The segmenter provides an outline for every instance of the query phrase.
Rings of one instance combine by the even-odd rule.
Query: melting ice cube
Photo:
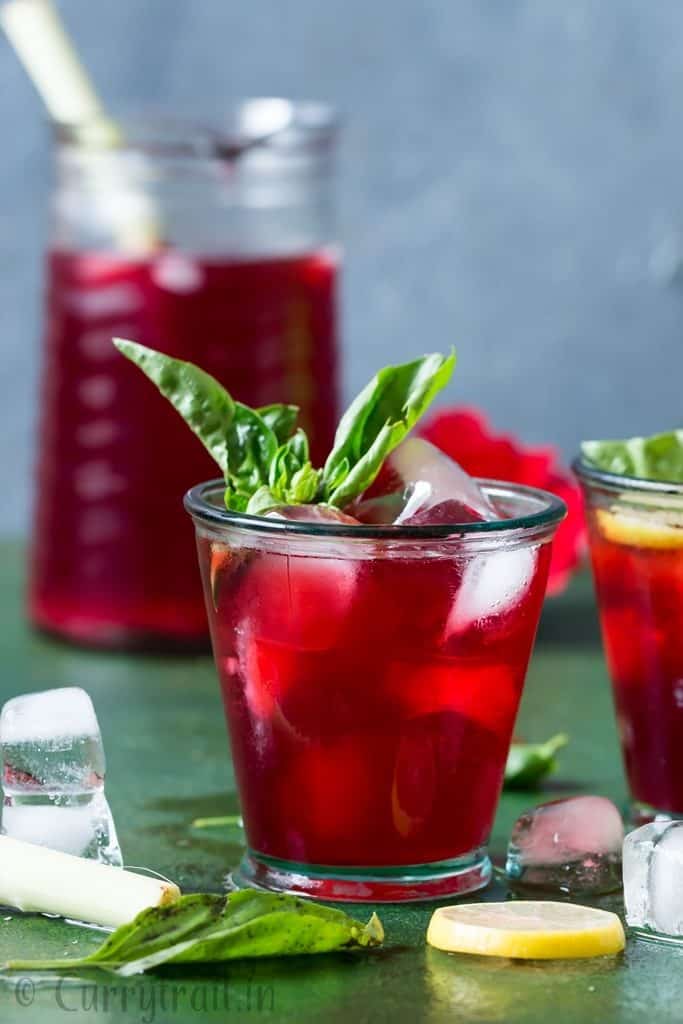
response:
[[[621,857],[623,838],[623,824],[618,810],[610,800],[599,796],[580,796],[543,804],[520,816],[514,825],[508,848],[506,870],[510,880],[524,885],[576,894],[606,893],[621,888]]]
[[[481,520],[493,520],[501,518],[499,514],[474,480],[454,461],[429,442],[417,437],[408,437],[387,457],[377,483],[351,507],[351,511],[363,521],[401,525],[419,525],[433,523],[460,523]]]
[[[338,550],[326,536],[324,545],[318,548],[311,542],[287,553],[265,551],[250,560],[241,588],[239,633],[249,648],[253,638],[260,638],[309,650],[322,650],[334,646],[343,635],[357,595],[359,569],[357,560],[351,558],[348,543],[340,541]],[[338,510],[308,505],[277,508],[266,514],[269,518],[316,524],[354,525],[358,521]]]
[[[532,547],[501,549],[473,556],[467,563],[445,628],[445,641],[483,620],[508,612],[522,600],[533,579],[537,561],[537,547]]]
[[[623,880],[627,922],[630,926],[643,928],[671,936],[683,936],[683,821],[655,821],[637,829],[626,836],[623,849]]]
[[[283,506],[272,509],[266,513],[266,517],[298,522],[345,525],[360,525],[359,520],[350,515],[345,513],[338,509],[331,507],[310,504]]]
[[[6,702],[0,716],[0,747],[2,752],[4,805],[2,816],[2,833],[19,839],[120,867],[122,860],[112,816],[104,794],[105,761],[99,726],[90,697],[80,688],[62,688],[19,696]]]

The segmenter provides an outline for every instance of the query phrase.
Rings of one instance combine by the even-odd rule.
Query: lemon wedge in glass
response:
[[[664,550],[683,548],[683,523],[680,518],[669,517],[668,522],[664,514],[649,516],[604,509],[599,509],[596,514],[600,532],[606,539],[615,543],[649,549]]]
[[[438,908],[432,916],[427,933],[427,942],[436,948],[449,952],[528,959],[583,958],[615,954],[623,950],[625,943],[624,929],[617,915],[606,911],[572,904],[548,901],[512,901],[501,903],[483,903],[456,905]]]

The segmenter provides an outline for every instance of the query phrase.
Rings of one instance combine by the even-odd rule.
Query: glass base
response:
[[[628,926],[628,937],[632,937],[650,942],[682,948],[683,946],[683,935],[674,936],[661,933],[642,927],[634,927]]]
[[[230,877],[232,884],[238,888],[248,887],[270,890],[330,901],[374,903],[420,901],[462,896],[480,890],[490,883],[492,872],[491,863],[485,846],[453,860],[389,868],[373,867],[357,867],[349,868],[304,864],[271,858],[249,850]]]
[[[683,812],[676,812],[668,810],[661,810],[642,802],[636,801],[632,801],[628,804],[626,817],[627,823],[633,829],[655,821],[667,821],[683,819]]]

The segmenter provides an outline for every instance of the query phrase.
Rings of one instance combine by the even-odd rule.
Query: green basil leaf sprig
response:
[[[225,503],[229,509],[258,515],[280,505],[324,503],[341,509],[373,483],[385,458],[402,441],[451,377],[455,363],[455,355],[430,354],[402,365],[385,367],[376,375],[351,404],[338,426],[333,449],[322,469],[312,467],[305,431],[296,428],[297,406],[276,404],[254,409],[234,400],[217,380],[191,364],[130,341],[115,339],[113,344],[157,385],[216,460],[226,480]]]
[[[603,471],[616,474],[657,481],[683,483],[683,430],[676,430],[647,437],[635,437],[623,440],[587,441],[580,446],[584,459]]]
[[[548,775],[555,771],[557,767],[557,753],[568,744],[569,740],[566,734],[557,734],[542,744],[520,743],[512,743],[506,765],[504,779],[504,788],[509,790],[518,789],[534,789]]]
[[[229,450],[230,436],[225,427],[231,423],[235,413],[235,403],[224,387],[210,375],[190,363],[170,358],[142,345],[121,339],[114,339],[114,343],[120,352],[136,364],[156,385],[201,441],[226,476],[229,470],[230,454]]]
[[[278,444],[283,444],[294,432],[298,419],[299,409],[296,405],[278,404],[273,404],[256,409],[261,418],[276,436]]]
[[[382,368],[356,398],[343,416],[337,429],[333,450],[326,461],[322,476],[323,498],[332,505],[342,508],[371,485],[387,455],[397,447],[451,377],[455,364],[455,352],[448,357],[435,353],[402,365]]]
[[[166,964],[193,963],[218,963],[236,959],[324,953],[339,950],[363,949],[380,945],[384,937],[383,926],[375,913],[365,925],[343,912],[292,896],[246,889],[226,895],[197,894],[180,897],[175,903],[142,911],[131,923],[121,926],[93,953],[83,958],[50,960],[12,960],[5,965],[8,970],[79,970],[92,967],[114,971],[123,977],[139,974]]]

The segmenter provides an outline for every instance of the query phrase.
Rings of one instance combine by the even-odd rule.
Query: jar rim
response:
[[[149,156],[176,158],[218,159],[229,160],[256,146],[284,152],[329,146],[335,139],[339,126],[339,116],[331,105],[315,100],[292,100],[282,97],[255,97],[233,101],[214,118],[206,119],[157,109],[94,119],[84,124],[53,122],[52,126],[57,145],[69,148],[93,150],[139,152]]]
[[[524,536],[542,534],[554,529],[567,515],[567,507],[564,501],[550,492],[520,484],[483,478],[475,478],[489,496],[499,500],[520,499],[529,506],[530,511],[507,519],[450,524],[400,525],[369,525],[325,524],[269,518],[230,511],[224,508],[221,499],[226,484],[220,478],[204,482],[190,489],[184,497],[185,508],[194,519],[216,527],[235,528],[267,536],[290,535],[315,538],[347,538],[363,540],[408,541],[412,542],[440,540],[468,535],[482,539],[486,536],[515,534]],[[221,498],[220,504],[208,500],[210,495],[217,495]]]
[[[572,469],[574,473],[582,483],[597,486],[604,490],[617,493],[627,491],[654,494],[683,496],[683,484],[672,481],[661,481],[627,475],[618,474],[603,470],[585,460],[584,456],[577,456],[572,463]]]

